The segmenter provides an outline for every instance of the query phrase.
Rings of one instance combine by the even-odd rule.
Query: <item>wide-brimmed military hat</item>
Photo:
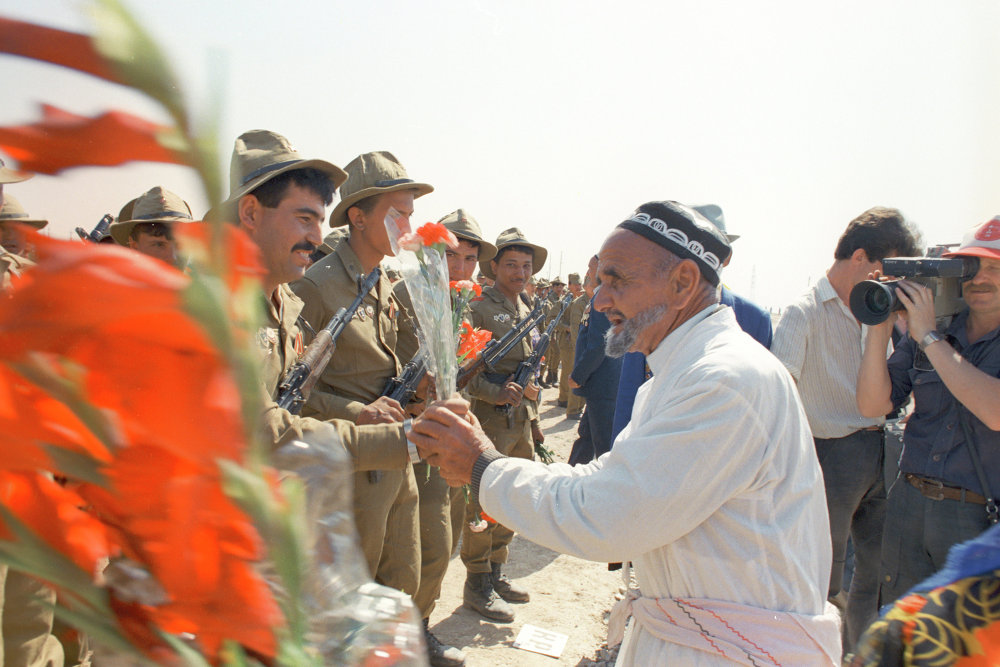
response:
[[[231,159],[230,174],[230,190],[228,198],[206,214],[206,219],[223,219],[230,222],[237,222],[237,206],[240,199],[273,178],[289,171],[310,168],[316,169],[328,176],[337,189],[347,180],[347,172],[325,160],[304,158],[283,135],[267,130],[252,130],[242,134],[236,139]]]
[[[17,199],[9,195],[5,194],[4,202],[0,214],[0,222],[15,222],[28,225],[38,229],[44,228],[48,224],[48,220],[36,218],[29,215],[24,209]]]
[[[717,227],[726,237],[727,241],[731,243],[740,237],[740,235],[729,234],[727,231],[723,212],[720,206],[713,204],[700,204],[690,207],[697,211]]]
[[[479,261],[487,261],[494,258],[497,252],[497,247],[483,239],[481,228],[475,219],[461,208],[441,218],[438,222],[446,227],[458,238],[479,244],[479,252],[478,257]]]
[[[561,285],[565,286],[567,284],[558,276],[557,276],[551,280],[550,285],[554,286],[557,285]]]
[[[174,193],[159,186],[158,185],[124,206],[119,217],[129,216],[129,219],[116,221],[110,225],[109,232],[112,237],[117,243],[127,246],[132,229],[138,224],[145,223],[189,223],[194,221],[190,208],[186,202]]]
[[[13,169],[6,167],[4,161],[0,158],[0,185],[21,182],[30,179],[34,174]]]
[[[547,257],[547,251],[539,245],[528,242],[524,234],[519,228],[514,227],[501,232],[497,239],[495,244],[498,254],[506,247],[515,245],[528,247],[532,250],[533,258],[533,267],[532,274],[537,274],[543,266]],[[480,270],[487,278],[495,280],[496,276],[492,269],[490,261],[479,261]]]
[[[340,191],[341,198],[331,214],[330,219],[331,228],[348,224],[347,210],[363,199],[382,194],[405,190],[415,190],[415,198],[434,191],[433,185],[418,183],[409,178],[405,169],[393,154],[386,151],[376,151],[359,155],[346,166],[347,179]]]
[[[567,280],[569,285],[580,285],[582,284],[580,276],[578,273],[570,273]]]

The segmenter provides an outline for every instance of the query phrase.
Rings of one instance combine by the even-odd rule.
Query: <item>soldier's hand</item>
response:
[[[503,405],[508,404],[515,407],[520,404],[523,394],[523,388],[512,380],[508,379],[503,388],[497,400],[497,405]]]
[[[568,381],[569,386],[571,389],[580,388],[580,385],[571,377],[573,376],[569,376]]]
[[[533,442],[536,445],[541,444],[545,442],[545,436],[539,425],[537,421],[533,420],[530,424]]]
[[[403,408],[396,400],[382,396],[365,406],[361,411],[356,421],[358,425],[403,422],[406,417]]]

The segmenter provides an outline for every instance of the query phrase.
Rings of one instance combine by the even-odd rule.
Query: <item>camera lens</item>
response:
[[[892,303],[892,299],[885,289],[871,289],[865,292],[865,305],[868,310],[874,313],[889,313]]]
[[[900,309],[901,305],[895,295],[895,288],[897,281],[880,282],[873,280],[867,280],[859,283],[852,289],[849,300],[850,310],[861,323],[868,325],[874,325],[884,322],[892,311]]]

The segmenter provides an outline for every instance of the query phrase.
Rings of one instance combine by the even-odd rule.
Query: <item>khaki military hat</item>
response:
[[[727,241],[731,243],[741,236],[729,234],[726,229],[724,214],[720,206],[713,204],[703,204],[690,206],[697,211],[717,228],[726,237]]]
[[[539,246],[528,242],[520,229],[514,227],[504,231],[499,235],[495,244],[497,249],[497,255],[506,247],[514,245],[525,246],[531,249],[533,254],[533,269],[532,274],[538,273],[545,263],[547,256],[547,250]],[[491,267],[490,261],[480,261],[479,265],[481,273],[491,280],[497,277]]]
[[[568,276],[568,284],[573,285],[582,285],[579,273],[569,273]]]
[[[191,210],[187,203],[174,193],[158,186],[151,189],[122,208],[122,214],[129,215],[129,219],[116,221],[110,225],[109,232],[112,237],[117,243],[127,246],[132,229],[138,224],[145,223],[189,223],[194,221]],[[131,211],[127,210],[132,205]]]
[[[552,279],[550,284],[553,286],[556,285],[561,285],[565,286],[566,284],[560,277],[556,276],[556,277]]]
[[[537,287],[542,288],[546,288],[550,286],[550,284],[547,280],[543,278],[539,278],[537,282]]]
[[[288,139],[278,133],[266,130],[252,130],[242,134],[236,139],[231,159],[230,174],[230,193],[226,200],[206,214],[206,219],[223,219],[230,222],[236,222],[238,201],[243,197],[270,180],[289,171],[310,168],[316,169],[328,176],[337,189],[347,180],[347,175],[342,169],[331,163],[320,159],[305,159],[291,144]]]
[[[48,224],[47,220],[32,217],[26,212],[17,199],[9,195],[5,195],[3,206],[0,210],[0,222],[15,222],[28,225],[38,229],[44,228]]]
[[[6,167],[4,161],[0,158],[0,185],[21,182],[30,179],[34,174],[13,169]]]
[[[441,218],[438,222],[446,227],[458,238],[479,244],[479,252],[478,257],[479,261],[487,261],[494,258],[497,252],[496,246],[482,239],[482,231],[475,219],[461,208]]]
[[[331,228],[348,224],[347,210],[363,199],[382,194],[405,190],[416,190],[415,198],[430,193],[435,189],[429,184],[415,182],[409,178],[403,165],[388,151],[376,151],[360,155],[346,166],[347,179],[340,191],[341,199],[331,214],[330,219]]]

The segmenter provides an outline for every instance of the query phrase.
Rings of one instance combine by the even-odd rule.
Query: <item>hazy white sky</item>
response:
[[[170,55],[193,108],[204,108],[212,81],[225,80],[222,158],[227,166],[233,138],[246,129],[267,128],[286,134],[303,154],[344,165],[362,151],[391,150],[414,177],[438,188],[417,202],[416,222],[434,220],[461,206],[473,214],[489,238],[514,225],[551,252],[541,275],[582,271],[608,231],[640,203],[656,198],[722,205],[730,232],[742,235],[723,280],[734,290],[770,308],[788,303],[829,266],[837,238],[850,219],[872,205],[897,206],[920,226],[928,243],[958,242],[965,229],[1000,212],[1000,135],[995,128],[1000,104],[1000,3],[995,0],[844,0],[840,2],[678,0],[597,2],[560,0],[294,1],[287,2],[188,0],[127,2]],[[156,184],[185,197],[199,216],[207,200],[186,168],[136,163],[122,168],[73,170],[8,188],[32,214],[48,217],[53,236],[67,237],[76,225],[92,228],[101,216]],[[0,124],[32,122],[42,101],[79,113],[94,114],[112,106],[162,120],[158,107],[132,92],[68,71],[0,55],[4,94]],[[85,3],[56,0],[0,0],[0,14],[86,31]]]

